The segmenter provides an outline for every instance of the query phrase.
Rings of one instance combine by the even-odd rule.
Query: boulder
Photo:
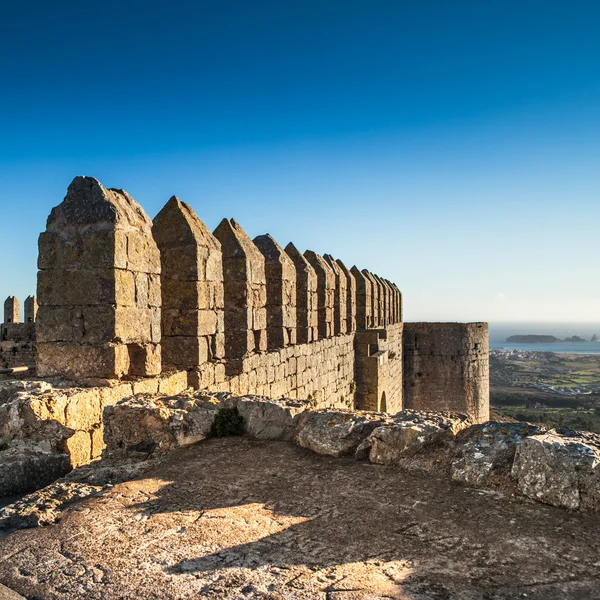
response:
[[[559,429],[524,438],[517,450],[511,473],[517,484],[520,491],[526,496],[545,503],[571,509],[583,509],[598,510],[600,503],[600,436],[596,434],[577,432]]]
[[[216,415],[221,407],[217,399],[201,395],[197,397],[186,395],[159,398],[139,395],[106,408],[104,414],[104,434],[107,447],[107,455],[122,455],[137,456],[168,452],[176,447],[192,444],[207,438],[209,434]]]
[[[310,401],[299,401],[283,399],[279,400],[273,400],[268,398],[251,396],[252,397],[230,397],[224,404],[236,408],[244,421],[244,432],[257,439],[272,440],[292,440],[292,432],[300,414],[309,409]]]
[[[453,480],[476,486],[497,483],[502,479],[508,484],[516,450],[526,436],[542,433],[543,428],[526,423],[509,423],[487,422],[483,424],[474,425],[462,431],[457,435],[455,456],[451,468],[451,475]]]
[[[405,410],[394,415],[391,421],[375,429],[371,434],[369,438],[370,445],[369,460],[373,463],[386,465],[404,463],[409,466],[405,459],[412,459],[417,455],[426,453],[445,444],[457,433],[471,424],[466,415],[426,411],[419,411]],[[422,466],[427,466],[427,459]]]
[[[300,446],[318,453],[337,457],[354,453],[362,442],[370,435],[373,430],[387,421],[387,415],[380,413],[369,412],[333,410],[320,410],[318,411],[306,411],[299,416],[292,435],[293,441]]]
[[[34,447],[11,447],[0,452],[0,496],[10,496],[30,492],[45,486],[66,474],[71,468],[70,460],[67,454],[47,452]]]

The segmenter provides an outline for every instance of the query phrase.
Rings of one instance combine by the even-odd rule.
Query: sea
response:
[[[560,339],[576,335],[589,341],[595,333],[600,338],[600,322],[594,323],[544,323],[540,322],[532,323],[521,322],[519,323],[489,323],[490,348],[544,352],[548,351],[560,354],[600,354],[600,342],[587,342],[583,343],[565,342],[543,343],[513,343],[505,342],[507,338],[514,335],[552,335]]]

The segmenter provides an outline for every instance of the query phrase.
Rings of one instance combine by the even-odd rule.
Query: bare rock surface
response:
[[[0,584],[0,600],[25,600],[22,596],[13,591],[6,587]]]
[[[471,424],[465,415],[448,413],[420,412],[406,410],[398,413],[387,423],[375,429],[369,437],[370,447],[369,460],[377,464],[395,464],[404,463],[408,465],[407,459],[412,459],[418,454],[422,454],[424,459],[428,458],[427,454],[429,450],[438,448],[448,441],[457,433]],[[440,459],[439,451],[434,460]]]
[[[388,416],[382,413],[355,411],[318,410],[304,413],[299,417],[294,429],[293,436],[294,441],[300,446],[321,454],[338,457],[355,453],[357,449],[375,428],[386,422]]]
[[[542,433],[543,428],[526,423],[487,422],[483,424],[475,425],[459,433],[457,437],[456,456],[452,463],[451,475],[454,480],[479,487],[485,485],[498,482],[502,479],[506,482],[510,476],[516,450],[526,436]]]
[[[600,436],[596,434],[577,432],[566,430],[551,430],[549,432],[525,438],[517,449],[511,475],[517,480],[519,490],[528,497],[556,506],[572,509],[600,510]]]
[[[253,441],[248,438],[222,438],[174,451],[157,470],[71,505],[57,525],[14,532],[0,538],[0,582],[28,598],[101,600],[132,599],[248,599],[349,600],[389,598],[411,600],[509,600],[597,599],[600,595],[600,541],[597,536],[598,516],[575,513],[494,492],[471,489],[431,473],[407,472],[344,458],[338,459],[316,455],[284,442]]]
[[[12,447],[0,451],[0,497],[8,496],[30,492],[40,488],[65,475],[71,468],[69,456],[61,453],[47,452],[33,447]]]

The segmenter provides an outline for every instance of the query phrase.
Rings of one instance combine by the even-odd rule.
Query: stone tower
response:
[[[39,238],[38,311],[36,331],[38,344],[37,371],[39,376],[61,376],[75,378],[119,378],[127,375],[138,376],[157,375],[161,370],[160,342],[161,328],[160,254],[151,233],[152,222],[138,203],[122,190],[105,188],[94,178],[76,177],[70,185],[65,200],[50,213],[46,229]]]

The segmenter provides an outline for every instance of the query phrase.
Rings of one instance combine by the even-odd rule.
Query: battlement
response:
[[[35,299],[26,306],[26,319],[36,320],[38,377],[60,376],[86,384],[154,377],[164,372],[184,371],[191,386],[197,389],[312,400],[313,405],[394,412],[404,408],[403,393],[408,396],[411,408],[445,402],[439,386],[446,384],[452,410],[464,410],[479,417],[487,413],[486,326],[479,323],[477,340],[472,342],[472,328],[455,324],[427,324],[430,337],[450,340],[449,353],[476,363],[478,368],[465,369],[463,362],[439,359],[445,375],[436,372],[437,356],[430,359],[425,378],[412,350],[407,353],[411,365],[404,366],[406,340],[413,339],[402,321],[402,294],[394,283],[357,266],[348,269],[341,260],[309,250],[301,253],[291,241],[284,249],[269,233],[251,239],[234,219],[223,219],[212,234],[190,206],[173,196],[152,222],[140,205],[123,190],[106,189],[94,178],[76,177],[63,202],[52,211],[39,241],[38,314]],[[16,298],[5,303],[5,315],[15,319]]]

